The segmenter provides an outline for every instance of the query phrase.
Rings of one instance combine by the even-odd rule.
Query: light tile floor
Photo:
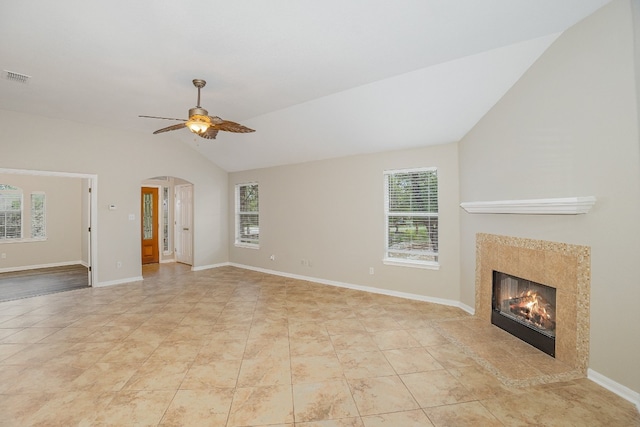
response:
[[[308,427],[387,426],[640,426],[640,416],[633,405],[585,378],[523,387],[507,386],[478,361],[495,357],[482,342],[464,329],[477,330],[475,319],[459,309],[295,280],[229,267],[197,272],[179,264],[144,267],[144,282],[72,291],[0,304],[0,426],[304,426]],[[476,357],[469,357],[469,348],[477,348]]]

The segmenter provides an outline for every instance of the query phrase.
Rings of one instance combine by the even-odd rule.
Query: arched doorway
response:
[[[169,176],[160,176],[142,180],[141,187],[141,264],[158,264],[176,262],[188,265],[193,265],[193,184],[181,178]]]

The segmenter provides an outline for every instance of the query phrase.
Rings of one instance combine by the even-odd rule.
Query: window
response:
[[[405,169],[384,172],[385,187],[386,250],[384,262],[389,264],[410,265],[429,268],[438,268],[438,181],[436,168]]]
[[[46,230],[45,201],[45,193],[34,193],[31,194],[31,238],[36,239],[42,239],[46,238]]]
[[[22,191],[20,188],[4,184],[0,184],[0,240],[22,239]]]
[[[169,204],[170,200],[169,195],[169,187],[163,187],[162,195],[162,222],[163,244],[163,252],[166,254],[170,253],[169,250],[170,246],[169,237],[170,237],[169,230]]]
[[[236,221],[235,232],[236,230],[235,244],[238,246],[257,248],[259,247],[259,208],[258,183],[250,183],[248,184],[237,184],[235,193],[236,199]]]
[[[42,240],[46,239],[46,212],[45,193],[36,191],[32,192],[26,201],[23,197],[23,191],[21,188],[6,184],[0,184],[0,242],[8,243],[11,242],[26,242],[34,240]]]

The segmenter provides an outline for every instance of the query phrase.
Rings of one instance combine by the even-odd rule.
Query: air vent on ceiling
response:
[[[3,70],[1,76],[2,78],[7,80],[12,81],[19,83],[26,84],[31,77],[27,75],[7,70]]]

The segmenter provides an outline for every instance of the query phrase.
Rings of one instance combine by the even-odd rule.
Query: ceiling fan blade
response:
[[[218,117],[211,117],[213,125],[211,126],[215,129],[223,131],[239,133],[246,133],[252,132],[256,131],[245,126],[231,121],[223,120]]]
[[[146,118],[160,119],[169,120],[183,121],[185,122],[188,120],[186,119],[170,118],[153,116],[141,115],[137,116],[139,117]]]
[[[200,134],[197,134],[201,137],[207,139],[216,139],[216,137],[218,133],[218,129],[216,129],[213,127],[209,127],[204,133]]]
[[[164,128],[160,129],[152,133],[155,134],[171,131],[181,129],[186,127],[186,123],[182,123],[174,125]]]

